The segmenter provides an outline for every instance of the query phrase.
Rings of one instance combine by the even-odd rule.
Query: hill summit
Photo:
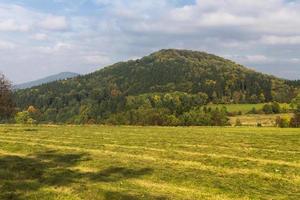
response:
[[[153,53],[140,59],[117,63],[99,70],[93,73],[67,80],[63,80],[50,83],[28,89],[17,91],[15,97],[17,104],[20,109],[24,109],[30,105],[34,105],[47,115],[53,121],[64,121],[75,120],[76,116],[83,112],[92,112],[92,115],[102,119],[108,117],[112,114],[123,112],[128,108],[129,97],[134,97],[157,94],[171,94],[178,93],[190,95],[196,95],[200,94],[208,96],[206,102],[223,103],[253,103],[274,101],[283,102],[288,102],[295,96],[293,86],[286,84],[285,80],[251,70],[232,61],[208,53],[187,50],[165,49]],[[154,105],[149,99],[149,106]],[[135,97],[133,101],[139,101]]]

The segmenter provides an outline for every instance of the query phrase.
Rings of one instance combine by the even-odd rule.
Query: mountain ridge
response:
[[[72,72],[60,72],[60,73],[44,77],[36,80],[23,83],[14,85],[13,88],[18,90],[21,89],[25,89],[30,88],[36,86],[43,85],[41,84],[49,83],[55,81],[71,78],[75,77],[80,75],[80,74]]]

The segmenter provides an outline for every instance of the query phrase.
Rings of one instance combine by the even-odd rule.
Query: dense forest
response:
[[[31,105],[40,112],[40,121],[58,123],[98,123],[154,125],[219,125],[227,123],[224,110],[214,109],[205,109],[205,105],[210,102],[217,103],[257,103],[274,101],[279,102],[290,102],[297,94],[298,83],[281,79],[253,71],[229,60],[213,55],[201,52],[169,49],[156,52],[141,59],[118,63],[90,74],[69,79],[50,83],[28,89],[15,91],[14,97],[19,111],[25,110]]]

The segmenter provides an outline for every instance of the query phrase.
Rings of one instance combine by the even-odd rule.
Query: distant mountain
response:
[[[45,121],[78,123],[90,121],[102,122],[114,115],[119,114],[116,118],[119,120],[130,119],[130,124],[135,124],[134,120],[141,120],[145,118],[135,113],[151,109],[162,108],[166,110],[155,111],[154,113],[171,113],[168,119],[175,117],[179,118],[184,113],[196,105],[200,106],[203,102],[224,103],[255,103],[275,101],[280,102],[288,102],[295,96],[296,86],[286,80],[252,70],[234,62],[208,53],[186,50],[167,49],[156,52],[137,60],[132,60],[125,62],[120,62],[86,75],[63,81],[57,81],[28,89],[18,91],[14,94],[17,106],[21,109],[26,109],[29,105],[33,105],[45,113]],[[152,118],[156,119],[157,115]]]
[[[13,88],[18,90],[19,89],[25,89],[30,88],[36,86],[43,85],[41,84],[49,83],[55,81],[62,80],[79,76],[79,74],[71,72],[64,72],[57,74],[53,75],[40,79],[37,80],[24,83],[15,85],[14,86]]]

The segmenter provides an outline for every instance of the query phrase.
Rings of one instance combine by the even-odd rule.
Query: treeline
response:
[[[15,115],[15,122],[23,124],[28,124],[47,123],[51,122],[55,123],[78,124],[98,124],[121,125],[147,125],[170,126],[223,126],[232,125],[241,126],[242,124],[238,119],[235,124],[230,124],[228,116],[232,114],[227,111],[225,106],[213,108],[207,105],[208,100],[207,95],[200,93],[196,95],[192,95],[179,92],[163,94],[162,93],[146,94],[138,96],[127,96],[123,104],[119,106],[117,112],[106,113],[106,116],[99,117],[96,110],[93,109],[92,105],[81,106],[79,114],[70,118],[67,117],[68,121],[53,121],[57,118],[50,119],[48,114],[46,114],[37,109],[33,106],[29,106],[27,110],[19,112]],[[300,127],[300,94],[291,103],[294,114],[293,118],[287,118],[277,117],[276,122],[276,126],[284,128],[285,127]],[[262,109],[267,114],[277,114],[283,112],[283,111],[279,104],[275,102],[264,104]]]
[[[207,95],[202,93],[194,94],[189,94],[181,92],[176,92],[172,93],[157,93],[145,94],[137,96],[128,96],[124,98],[116,96],[114,99],[108,99],[107,101],[103,101],[95,107],[95,102],[90,102],[80,106],[79,111],[66,110],[62,113],[55,109],[43,111],[31,106],[25,111],[19,112],[16,117],[16,122],[41,123],[47,123],[51,122],[56,123],[85,124],[98,124],[129,125],[142,125],[183,126],[197,125],[206,126],[212,126],[216,125],[221,126],[228,125],[227,113],[226,109],[213,109],[204,107],[208,101]]]
[[[269,102],[271,103],[267,103],[263,105],[262,109],[256,109],[254,106],[251,111],[248,112],[248,114],[272,114],[287,113],[292,111],[292,109],[288,109],[287,107],[281,107],[281,105],[277,102]]]
[[[228,120],[226,108],[220,109],[216,108],[216,109],[207,108],[204,106],[208,102],[208,98],[206,94],[200,93],[194,95],[178,92],[173,93],[159,94],[149,94],[137,96],[130,96],[126,98],[125,108],[123,112],[113,114],[103,123],[114,124],[139,125],[153,125],[176,126],[223,126],[228,125]]]
[[[284,82],[288,85],[298,88],[300,88],[300,80],[287,80]]]

